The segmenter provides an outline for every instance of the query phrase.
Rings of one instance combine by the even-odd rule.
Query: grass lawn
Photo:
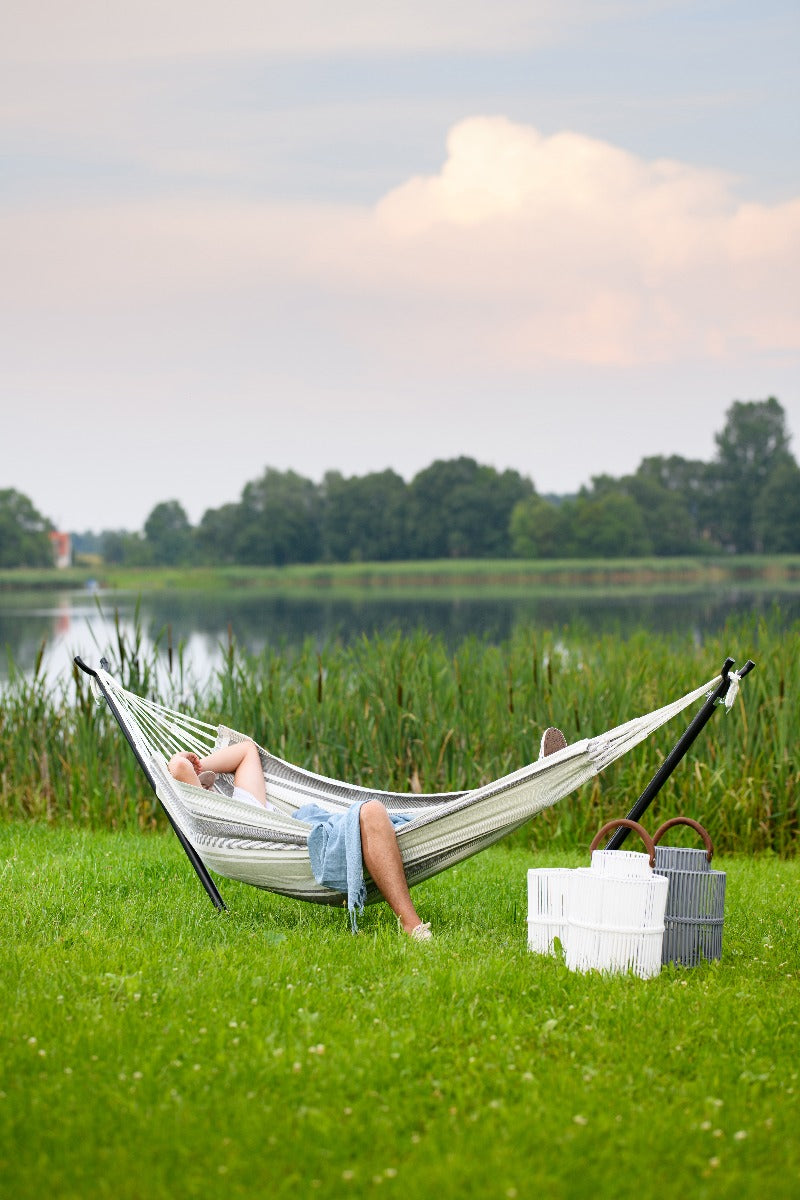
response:
[[[385,906],[369,908],[354,939],[343,911],[300,904],[222,880],[229,913],[216,915],[171,836],[96,832],[10,821],[0,826],[0,874],[4,904],[0,921],[0,1191],[9,1197],[341,1197],[370,1195],[416,1197],[793,1197],[800,1194],[800,1016],[799,860],[739,857],[714,862],[729,873],[723,960],[691,970],[666,968],[656,980],[571,974],[558,961],[526,952],[526,868],[534,865],[580,865],[587,855],[539,854],[499,846],[417,888],[417,906],[436,931],[436,942],[418,946],[400,937]]]

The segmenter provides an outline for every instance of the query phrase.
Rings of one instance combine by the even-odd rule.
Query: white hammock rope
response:
[[[224,726],[214,726],[126,691],[102,668],[95,673],[119,713],[119,718],[172,821],[208,869],[230,878],[284,895],[324,903],[342,903],[342,896],[314,882],[306,844],[310,827],[292,816],[304,804],[313,802],[334,811],[344,811],[359,800],[379,799],[389,810],[410,813],[413,818],[396,832],[409,884],[415,884],[487,847],[590,780],[668,721],[709,693],[721,682],[721,674],[673,702],[597,736],[576,743],[505,776],[470,791],[422,795],[378,791],[315,774],[287,762],[260,748],[267,795],[278,811],[263,810],[233,797],[231,776],[219,776],[214,791],[176,782],[166,764],[176,751],[192,751],[202,757],[217,747],[245,739],[243,735]],[[368,879],[368,904],[380,896]],[[733,692],[738,691],[738,676],[731,674]]]

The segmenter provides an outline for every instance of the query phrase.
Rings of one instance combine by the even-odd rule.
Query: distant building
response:
[[[53,552],[54,564],[57,568],[66,568],[70,566],[72,561],[72,550],[71,537],[69,533],[51,531],[49,535]]]

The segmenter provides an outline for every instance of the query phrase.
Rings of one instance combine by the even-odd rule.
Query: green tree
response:
[[[753,552],[759,547],[755,523],[755,504],[771,473],[781,464],[791,461],[784,411],[777,399],[771,397],[764,401],[735,402],[727,412],[725,428],[716,436],[716,506],[715,533],[726,547],[739,553]]]
[[[758,545],[765,553],[800,553],[800,468],[793,459],[787,458],[776,466],[770,475],[756,500],[754,516],[754,526]]]
[[[699,548],[708,548],[711,543],[711,528],[714,523],[716,508],[715,492],[716,488],[715,469],[712,465],[701,460],[690,460],[677,455],[647,457],[642,460],[633,478],[654,483],[679,499],[688,514],[691,532],[691,541]],[[677,510],[673,511],[669,524],[677,520]],[[655,551],[661,554],[669,551]]]
[[[409,550],[412,556],[423,558],[452,557],[504,557],[511,553],[509,526],[511,512],[515,504],[533,491],[533,484],[515,471],[497,472],[494,468],[479,465],[473,458],[463,457],[451,460],[438,460],[414,477],[409,487]]]
[[[206,510],[196,530],[196,539],[199,557],[205,562],[214,565],[231,564],[237,561],[237,544],[242,522],[242,510],[239,503],[228,503],[217,509]]]
[[[597,557],[610,558],[643,556],[652,553],[652,542],[648,536],[642,512],[636,501],[623,490],[603,485],[594,494],[585,489],[566,507],[571,518],[574,553],[581,557]]]
[[[268,467],[261,478],[246,485],[243,491],[240,506],[240,518],[235,547],[236,562],[264,565],[283,565],[294,562],[314,562],[320,560],[322,547],[322,506],[320,490],[313,482],[292,471],[281,472]]]
[[[517,502],[512,510],[509,527],[512,553],[517,557],[534,559],[562,557],[566,554],[570,539],[568,510],[537,495],[533,494]]]
[[[162,565],[184,565],[192,561],[194,554],[194,542],[193,531],[185,511],[177,499],[156,504],[146,521],[144,527],[145,538],[155,564]]]
[[[636,502],[642,517],[643,525],[651,546],[651,553],[661,556],[696,554],[702,547],[699,530],[682,492],[666,488],[655,478],[638,471],[634,475],[625,477],[621,482],[623,489]]]
[[[407,553],[406,529],[407,485],[395,471],[387,470],[361,477],[345,478],[337,471],[326,474],[323,487],[324,495],[323,535],[326,556],[334,561],[383,561],[404,558]]]
[[[152,551],[142,534],[119,530],[105,530],[100,536],[100,550],[103,559],[107,564],[134,566],[146,566],[152,563]]]
[[[28,497],[14,489],[0,489],[0,567],[39,566],[52,566],[54,560],[48,533],[52,528],[52,524],[40,514]]]

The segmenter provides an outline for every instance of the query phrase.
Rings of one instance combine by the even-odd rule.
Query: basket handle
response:
[[[669,829],[678,825],[684,825],[688,826],[697,832],[703,839],[706,849],[707,862],[710,863],[713,856],[713,846],[711,838],[706,829],[696,821],[690,818],[682,816],[678,816],[667,821],[660,826],[653,836],[653,843],[657,845],[663,834]]]
[[[618,827],[627,827],[636,832],[641,838],[649,855],[649,861],[652,869],[655,864],[655,850],[654,841],[640,823],[627,818],[619,818],[607,822],[596,834],[590,846],[590,853],[594,852],[605,834]]]

